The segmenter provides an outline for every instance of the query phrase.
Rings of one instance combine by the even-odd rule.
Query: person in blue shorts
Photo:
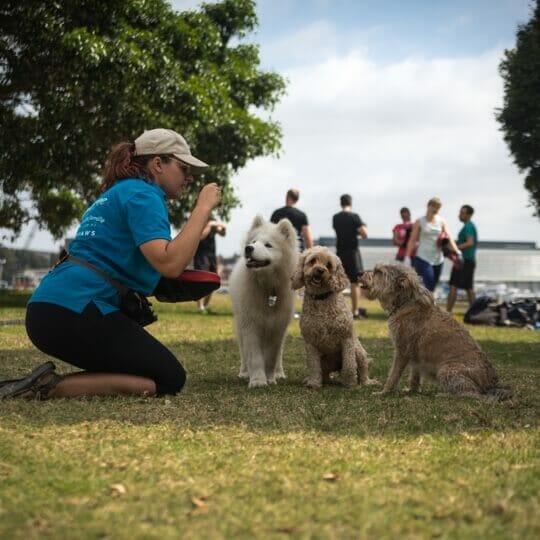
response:
[[[30,299],[27,307],[26,328],[29,338],[39,350],[82,370],[64,375],[57,374],[53,362],[47,362],[22,379],[9,382],[0,386],[0,398],[17,397],[51,398],[106,395],[137,395],[158,396],[178,393],[184,385],[186,378],[185,370],[174,354],[141,326],[121,311],[118,289],[96,272],[68,259],[55,267],[43,280]],[[209,183],[202,188],[190,217],[178,235],[172,238],[166,200],[180,198],[195,174],[202,172],[209,166],[192,155],[184,138],[173,130],[153,129],[143,133],[133,142],[123,142],[113,147],[103,170],[102,194],[86,211],[69,249],[70,255],[91,265],[128,288],[149,296],[153,292],[161,276],[173,278],[178,276],[192,260],[212,210],[220,204],[221,196],[217,183]]]
[[[443,202],[437,197],[432,197],[427,204],[426,215],[420,218],[414,223],[407,246],[405,262],[410,263],[412,255],[416,249],[413,265],[417,273],[421,278],[424,285],[431,293],[435,290],[442,272],[444,257],[440,240],[443,235],[448,238],[448,245],[457,254],[459,251],[450,233],[446,221],[438,214]]]

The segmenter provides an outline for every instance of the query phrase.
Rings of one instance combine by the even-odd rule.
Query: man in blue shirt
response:
[[[474,287],[473,285],[476,262],[476,250],[478,241],[476,228],[474,224],[471,220],[474,210],[470,205],[463,205],[460,210],[459,218],[464,224],[458,235],[457,242],[457,247],[462,253],[464,262],[462,267],[458,269],[454,267],[452,270],[449,283],[450,287],[447,302],[447,311],[451,313],[457,297],[457,289],[462,289],[466,290],[469,304],[471,306],[475,299]]]

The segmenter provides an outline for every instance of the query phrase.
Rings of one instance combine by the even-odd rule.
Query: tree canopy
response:
[[[540,217],[540,5],[537,0],[530,21],[518,27],[515,49],[506,50],[500,65],[500,72],[504,81],[504,101],[503,108],[497,111],[497,119],[500,123],[506,141],[514,160],[520,171],[526,173],[525,182],[536,216]]]
[[[226,0],[202,5],[198,11],[175,12],[165,0],[92,0],[41,2],[30,0],[2,0],[0,10],[0,182],[2,189],[0,204],[0,226],[17,235],[28,220],[34,218],[58,239],[98,194],[101,170],[111,146],[122,140],[133,141],[143,130],[158,127],[174,129],[185,136],[193,153],[212,165],[209,172],[195,182],[183,200],[171,205],[172,224],[180,225],[192,207],[203,182],[216,181],[222,186],[223,200],[220,215],[225,218],[238,201],[230,182],[232,174],[253,158],[278,152],[280,145],[280,125],[262,114],[271,110],[284,93],[285,83],[281,75],[260,70],[259,47],[243,40],[258,24],[253,0]]]

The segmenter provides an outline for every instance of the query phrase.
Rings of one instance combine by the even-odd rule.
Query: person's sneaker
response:
[[[8,380],[1,380],[0,383],[0,388],[6,385],[7,384],[13,383],[18,381],[21,379],[10,379]]]
[[[53,362],[49,361],[37,367],[28,375],[24,378],[8,382],[0,387],[0,399],[17,397],[18,396],[36,388],[42,377],[55,370],[55,366]]]
[[[358,313],[357,314],[353,314],[353,319],[356,320],[364,320],[368,318],[367,312],[364,310],[360,309]],[[362,312],[363,310],[363,314]]]
[[[364,308],[359,308],[358,313],[360,316],[367,319],[368,318],[368,314],[366,309]]]

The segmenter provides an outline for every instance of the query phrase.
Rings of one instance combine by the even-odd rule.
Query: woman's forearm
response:
[[[185,225],[176,237],[170,241],[163,239],[156,239],[145,243],[140,246],[141,251],[150,264],[163,276],[173,278],[178,276],[191,262],[198,246],[203,231],[208,222],[211,212],[221,202],[221,195],[218,185],[214,183],[203,186],[196,205]]]

